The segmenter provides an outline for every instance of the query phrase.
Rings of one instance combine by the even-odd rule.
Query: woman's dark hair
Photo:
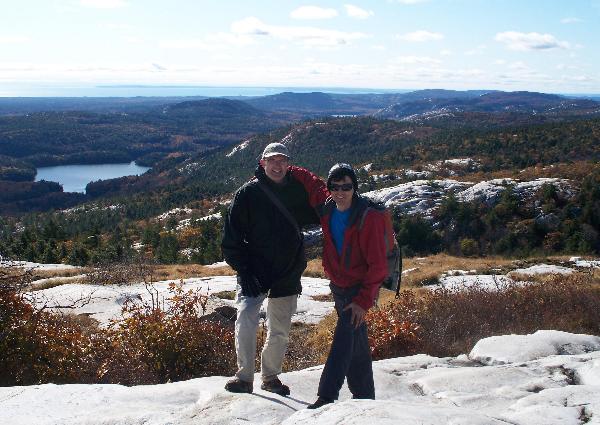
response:
[[[327,187],[329,188],[332,181],[337,181],[342,180],[346,175],[351,178],[355,193],[358,189],[357,177],[353,168],[350,164],[344,163],[336,163],[329,171],[327,181]]]

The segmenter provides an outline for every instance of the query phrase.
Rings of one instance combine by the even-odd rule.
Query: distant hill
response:
[[[161,111],[169,117],[188,117],[215,118],[231,119],[242,118],[246,118],[251,116],[266,117],[266,113],[257,109],[249,104],[245,102],[237,100],[231,100],[223,98],[209,98],[207,99],[181,102],[165,106]]]
[[[182,98],[182,102],[157,104],[142,112],[121,113],[69,112],[43,112],[0,117],[0,177],[6,181],[32,181],[35,167],[51,165],[122,162],[134,161],[154,168],[143,176],[118,179],[93,184],[90,193],[98,197],[138,194],[141,198],[163,194],[165,206],[208,195],[229,193],[251,176],[258,156],[268,142],[284,141],[292,151],[296,162],[307,166],[323,175],[333,163],[344,160],[357,165],[373,163],[380,169],[396,169],[435,160],[463,156],[483,157],[482,163],[490,170],[554,163],[560,160],[600,159],[596,148],[600,103],[588,99],[527,92],[504,92],[484,90],[460,91],[431,89],[404,93],[369,94],[289,93],[240,100],[223,98],[193,99]]]
[[[450,158],[469,157],[476,158],[482,165],[482,170],[489,171],[508,169],[518,169],[539,164],[547,165],[567,161],[600,160],[600,118],[564,121],[528,120],[525,114],[502,114],[506,123],[487,122],[497,116],[481,113],[461,114],[462,125],[452,119],[422,122],[379,120],[372,117],[332,118],[308,121],[252,137],[235,146],[224,147],[201,153],[169,163],[163,163],[155,168],[155,176],[160,175],[160,184],[150,173],[122,183],[130,191],[139,192],[153,186],[166,190],[172,195],[179,192],[179,199],[193,199],[193,193],[225,194],[232,191],[251,177],[263,148],[270,142],[281,141],[290,148],[294,163],[306,166],[320,175],[325,175],[332,164],[341,160],[359,166],[373,162],[373,170],[392,170],[407,167],[423,166],[431,162]],[[116,186],[111,188],[112,192],[121,190]],[[515,117],[523,121],[510,120]]]
[[[170,104],[179,103],[185,100],[201,100],[207,98],[199,96],[197,97],[0,97],[0,116],[7,115],[20,115],[29,113],[44,112],[82,111],[100,113],[123,113],[146,112],[150,111],[158,107]]]
[[[283,115],[261,111],[243,102],[225,99],[206,99],[194,101],[186,101],[170,105],[154,106],[150,111],[126,114],[100,114],[82,111],[64,112],[39,112],[23,115],[0,117],[0,155],[16,158],[37,166],[73,164],[124,162],[152,158],[154,162],[173,153],[195,152],[233,143],[254,134],[267,131],[288,123],[290,119]]]
[[[501,92],[497,91],[466,97],[462,91],[460,96],[453,97],[451,92],[441,96],[437,93],[430,93],[434,96],[427,96],[417,99],[415,95],[412,100],[400,102],[386,107],[373,115],[379,118],[398,119],[409,118],[423,118],[417,116],[425,114],[429,116],[461,112],[484,112],[495,113],[514,112],[528,114],[548,114],[552,115],[571,114],[587,114],[600,112],[600,103],[589,99],[580,99],[568,98],[558,95],[530,92]]]
[[[291,113],[295,113],[305,117],[340,115],[367,115],[396,102],[400,101],[403,95],[398,93],[378,94],[337,94],[317,92],[307,93],[297,93],[285,92],[279,94],[247,99],[243,101],[257,108],[269,111],[275,111]]]
[[[284,92],[279,94],[260,97],[248,100],[246,102],[256,107],[269,110],[275,110],[314,111],[322,111],[335,109],[339,105],[331,94],[319,92],[305,93],[300,93]]]

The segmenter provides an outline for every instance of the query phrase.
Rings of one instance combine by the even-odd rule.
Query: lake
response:
[[[138,166],[133,161],[130,163],[105,164],[71,165],[44,167],[38,168],[35,181],[43,180],[57,182],[63,186],[64,192],[78,192],[85,193],[85,186],[92,181],[103,180],[133,175],[141,175],[151,168],[149,167]]]

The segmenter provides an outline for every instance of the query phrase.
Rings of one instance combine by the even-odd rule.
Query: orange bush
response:
[[[553,276],[543,282],[514,286],[501,290],[491,289],[484,286],[475,286],[453,291],[442,288],[426,292],[419,299],[410,291],[402,291],[400,299],[390,303],[380,310],[369,313],[369,329],[373,354],[377,358],[401,356],[418,352],[438,356],[455,356],[462,353],[468,353],[479,339],[494,335],[531,333],[541,329],[553,329],[576,333],[600,335],[600,291],[596,276],[579,273],[572,276]]]
[[[85,381],[89,379],[89,369],[85,366],[92,359],[94,351],[89,337],[83,333],[79,325],[67,316],[61,316],[34,309],[20,293],[12,291],[0,291],[0,385],[6,386],[38,384],[47,382],[64,383]]]
[[[367,319],[369,331],[369,338],[373,359],[377,360],[402,355],[411,355],[417,353],[420,341],[418,336],[419,326],[411,321],[399,319],[400,315],[392,308],[387,309],[373,310],[368,313]]]
[[[137,304],[129,304],[124,307],[124,319],[115,323],[110,332],[110,338],[114,344],[128,349],[133,357],[145,364],[157,377],[160,382],[181,380],[202,376],[232,374],[235,370],[235,354],[233,330],[224,327],[219,324],[203,320],[200,315],[204,310],[207,297],[195,291],[184,292],[180,286],[171,283],[169,290],[172,296],[169,307],[164,308],[153,303]]]
[[[0,386],[26,385],[48,383],[117,383],[129,385],[158,383],[202,376],[232,374],[235,370],[235,352],[233,338],[233,330],[212,322],[204,321],[200,315],[206,307],[206,297],[196,292],[184,292],[179,286],[173,285],[170,290],[173,297],[168,309],[160,305],[156,299],[151,303],[125,306],[124,319],[114,322],[111,328],[103,329],[93,326],[86,326],[74,316],[53,314],[33,307],[21,292],[12,287],[0,287]]]

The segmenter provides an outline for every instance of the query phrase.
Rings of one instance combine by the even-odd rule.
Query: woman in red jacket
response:
[[[385,228],[384,217],[380,211],[369,206],[369,201],[357,193],[357,179],[353,167],[347,164],[340,163],[333,166],[329,172],[326,187],[318,177],[306,170],[291,167],[291,172],[296,179],[303,183],[309,195],[311,204],[315,207],[319,215],[323,232],[323,264],[325,272],[331,281],[330,285],[338,318],[331,348],[320,380],[317,401],[307,408],[315,409],[336,400],[345,378],[354,399],[375,399],[371,356],[365,320],[366,313],[374,304],[380,285],[387,275],[386,249],[383,235]]]

